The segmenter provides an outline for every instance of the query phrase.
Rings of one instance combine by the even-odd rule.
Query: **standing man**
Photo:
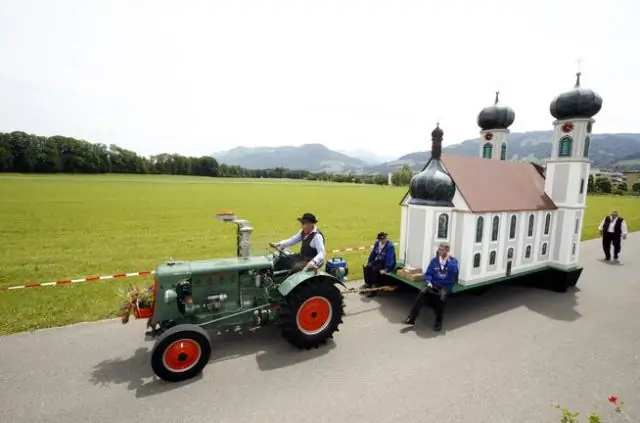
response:
[[[305,263],[303,271],[311,269],[318,269],[324,264],[325,256],[325,246],[324,237],[321,231],[316,227],[317,219],[312,213],[305,213],[297,219],[301,224],[301,230],[294,235],[290,239],[283,240],[271,245],[279,248],[288,248],[300,242],[301,246],[300,252],[295,255]]]
[[[368,259],[367,264],[363,266],[365,284],[362,287],[366,289],[378,286],[382,275],[394,271],[396,264],[396,255],[393,243],[388,241],[388,234],[384,232],[379,232],[374,243]],[[367,294],[368,297],[373,297],[376,293],[373,291]]]
[[[404,323],[410,325],[414,325],[422,306],[426,301],[434,310],[436,318],[434,328],[438,333],[442,328],[443,315],[446,301],[457,281],[459,269],[458,262],[454,257],[449,255],[450,248],[449,244],[444,242],[439,245],[437,255],[429,263],[424,275],[424,286],[418,295],[408,316]]]
[[[602,238],[602,244],[605,256],[605,260],[609,261],[611,258],[611,244],[613,244],[614,252],[613,260],[617,262],[621,248],[621,239],[626,239],[628,231],[627,225],[623,218],[620,217],[618,212],[614,210],[604,218],[599,227],[600,234]]]

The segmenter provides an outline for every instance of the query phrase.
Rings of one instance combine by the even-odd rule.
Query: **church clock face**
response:
[[[573,131],[574,127],[574,126],[572,122],[565,122],[562,127],[562,131],[565,133],[569,133]]]
[[[484,135],[484,139],[487,141],[488,141],[492,140],[493,136],[493,134],[489,132]]]

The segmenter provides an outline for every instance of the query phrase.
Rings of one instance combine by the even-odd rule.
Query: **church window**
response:
[[[575,225],[575,229],[574,233],[577,234],[579,233],[580,229],[580,218],[577,218],[576,221]]]
[[[474,256],[473,261],[473,267],[475,268],[479,268],[480,266],[481,257],[480,253],[476,253]]]
[[[508,250],[507,257],[508,259],[512,259],[514,254],[514,250],[513,248],[509,248]]]
[[[493,147],[491,143],[489,142],[488,142],[484,144],[482,153],[482,157],[485,158],[489,159],[492,157],[492,153]]]
[[[571,255],[574,256],[575,256],[576,252],[576,245],[575,241],[572,245],[572,251]]]
[[[502,143],[501,147],[500,158],[502,160],[506,160],[507,148],[506,143]]]
[[[541,251],[541,255],[544,256],[547,254],[547,242],[544,242],[542,245]]]
[[[532,249],[530,245],[527,245],[525,249],[525,258],[527,258],[527,259],[531,257],[531,251]]]
[[[492,224],[492,232],[491,241],[496,241],[498,240],[499,228],[499,218],[498,216],[494,216]]]
[[[590,141],[590,137],[588,136],[587,135],[584,142],[584,146],[583,157],[587,158],[589,155]]]
[[[445,213],[441,213],[438,219],[438,223],[437,238],[440,239],[447,239],[448,235],[449,216]]]
[[[585,180],[586,179],[582,178],[580,183],[580,187],[579,194],[583,194],[584,192],[584,186]]]
[[[544,234],[547,235],[549,234],[550,228],[551,218],[551,214],[549,213],[548,212],[545,218]]]
[[[509,239],[514,239],[516,235],[516,231],[517,217],[514,215],[511,216],[510,226]]]
[[[567,157],[571,156],[571,154],[573,139],[569,136],[565,136],[560,139],[559,144],[559,154],[558,152],[559,157]]]
[[[496,264],[496,255],[497,255],[495,250],[490,252],[489,265],[490,265],[492,266]]]
[[[532,213],[529,217],[528,226],[528,236],[531,237],[533,236],[534,226],[534,219],[535,219],[533,214]]]
[[[482,242],[483,230],[483,226],[484,220],[482,216],[481,216],[477,218],[476,231],[475,241],[476,243],[480,243]]]

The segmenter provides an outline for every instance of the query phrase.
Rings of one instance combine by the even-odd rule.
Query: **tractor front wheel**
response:
[[[283,337],[291,344],[301,349],[317,348],[333,337],[334,332],[338,331],[344,314],[344,305],[342,293],[334,284],[325,281],[311,280],[300,285],[285,297],[280,305],[278,316],[279,324],[281,328]]]
[[[169,382],[179,382],[192,378],[201,372],[208,362],[211,354],[211,346],[208,334],[200,326],[185,324],[173,327],[162,334],[153,347],[151,354],[151,368],[159,378]]]

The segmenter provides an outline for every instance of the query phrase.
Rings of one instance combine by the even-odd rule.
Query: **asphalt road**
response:
[[[624,243],[621,265],[600,263],[599,241],[583,243],[581,254],[585,270],[576,290],[563,294],[522,286],[497,287],[482,296],[463,296],[451,300],[443,334],[435,335],[431,330],[432,312],[425,309],[415,329],[406,331],[401,323],[413,298],[389,293],[371,301],[350,295],[347,301],[348,318],[332,344],[304,353],[289,347],[273,326],[248,334],[227,334],[214,340],[214,357],[201,376],[185,384],[168,384],[153,378],[147,357],[152,344],[143,340],[144,323],[136,320],[124,326],[116,320],[0,337],[0,423],[81,422],[298,423],[303,421],[341,423],[510,422],[559,422],[559,414],[551,405],[554,400],[579,411],[608,410],[607,398],[611,393],[627,400],[630,413],[640,416],[640,260],[631,252],[640,250],[640,233],[635,233]]]

